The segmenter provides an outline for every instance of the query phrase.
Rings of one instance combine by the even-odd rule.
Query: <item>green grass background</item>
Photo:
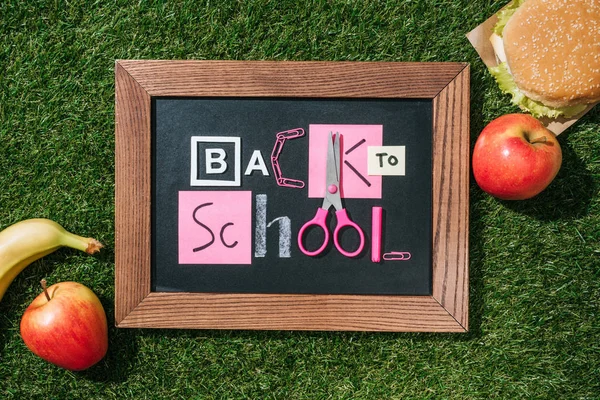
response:
[[[460,334],[217,331],[114,329],[114,64],[116,59],[348,60],[415,61],[465,61],[471,63],[471,144],[488,121],[505,113],[518,111],[502,96],[464,35],[504,5],[504,0],[312,1],[281,0],[177,2],[155,1],[2,1],[0,7],[0,229],[25,218],[49,217],[74,232],[101,240],[107,247],[93,258],[70,249],[62,249],[29,266],[14,282],[0,304],[0,399],[56,398],[341,399],[470,399],[481,398],[600,399],[600,109],[596,108],[559,137],[564,156],[562,170],[548,189],[536,198],[520,202],[502,202],[485,195],[471,181],[470,264],[470,333]],[[74,279],[92,288],[101,298],[109,319],[110,348],[106,359],[80,374],[62,370],[37,358],[26,348],[19,335],[20,316],[40,290],[38,281],[44,276],[51,283]]]

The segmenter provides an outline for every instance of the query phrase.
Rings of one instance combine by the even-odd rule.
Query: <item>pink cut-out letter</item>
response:
[[[309,155],[308,194],[310,198],[320,198],[324,196],[326,173],[327,140],[329,132],[342,134],[341,161],[341,195],[345,198],[363,198],[382,199],[382,176],[368,176],[368,146],[381,146],[383,139],[383,125],[312,124],[309,128]]]
[[[251,191],[179,191],[178,242],[180,264],[251,264],[251,228],[252,215],[251,202]]]

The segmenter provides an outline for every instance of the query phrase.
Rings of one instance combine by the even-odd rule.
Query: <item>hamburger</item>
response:
[[[589,105],[600,101],[600,0],[516,0],[498,13],[498,21],[490,38],[498,63],[497,67],[491,67],[490,71],[502,91],[512,96],[512,103],[536,117],[556,118],[560,116],[570,118],[584,111]]]

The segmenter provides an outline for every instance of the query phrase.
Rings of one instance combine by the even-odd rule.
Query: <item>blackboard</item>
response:
[[[468,330],[469,112],[469,65],[462,63],[209,61],[118,60],[115,65],[115,318],[117,327],[244,329],[416,331],[464,332]],[[342,256],[331,244],[318,257],[300,253],[296,238],[303,223],[311,219],[323,202],[324,149],[329,133],[341,142],[341,193],[350,217],[362,228],[366,238],[364,250],[355,257]],[[381,252],[372,252],[372,208],[383,208]],[[348,250],[357,245],[357,234],[349,230],[342,234],[342,245]],[[304,244],[311,249],[319,247],[320,232],[311,230]],[[400,253],[402,260],[372,260],[386,253]],[[337,220],[330,209],[330,231]]]
[[[432,101],[425,99],[342,99],[158,98],[153,100],[153,191],[152,195],[153,237],[153,291],[276,293],[394,294],[431,295],[431,185]],[[384,146],[405,146],[405,176],[378,176],[382,198],[349,198],[343,200],[354,221],[361,226],[367,238],[364,251],[356,258],[343,257],[332,245],[321,256],[309,257],[299,250],[296,240],[301,225],[313,217],[322,199],[308,197],[309,167],[309,141],[311,136],[326,132],[316,130],[315,125],[326,125],[343,136],[348,127],[365,130],[344,141],[342,155],[350,149],[347,159],[359,152],[367,153],[367,144],[360,142],[374,133],[382,137]],[[237,262],[240,244],[231,249],[219,245],[219,232],[224,223],[230,222],[227,207],[216,202],[195,214],[179,209],[179,194],[184,190],[197,199],[194,208],[208,202],[213,196],[194,195],[196,191],[217,193],[232,192],[228,197],[233,198],[241,192],[251,193],[242,200],[251,203],[246,206],[252,226],[242,237],[228,237],[228,241],[248,242],[244,264]],[[191,173],[191,137],[215,137],[226,139],[200,143],[212,149],[218,148],[228,155],[228,169],[206,176],[205,186],[190,186],[190,175],[203,174],[205,157],[201,148],[196,154],[200,171]],[[380,205],[385,213],[383,251],[409,251],[411,259],[403,261],[371,262],[371,208]],[[304,136],[285,141],[279,162],[286,175],[305,182],[305,188],[282,187],[277,184],[270,160],[277,133],[299,127],[305,132]],[[263,243],[257,243],[257,214],[262,214],[266,208],[266,223],[282,217],[289,221],[292,240],[286,249],[279,250],[280,225],[277,221],[266,229],[266,252],[259,250]],[[202,246],[212,240],[211,231],[217,237],[213,244],[197,252],[194,263],[178,263],[180,240],[183,236],[198,235],[188,246]],[[234,143],[225,140],[240,137],[241,177],[238,187],[213,186],[210,179],[233,181],[234,161]],[[224,264],[211,264],[206,255],[212,252],[234,253],[231,263],[225,254]],[[226,214],[207,228],[198,225],[194,218],[213,220],[218,212]],[[349,232],[344,235],[346,248],[357,248],[357,235]],[[356,181],[367,190],[371,188],[365,165],[356,165],[363,173],[358,172],[366,181]],[[312,239],[311,248],[317,248],[322,235],[316,232],[307,238]],[[189,220],[190,231],[177,225],[181,217]],[[249,164],[258,166],[250,176],[242,174]],[[250,162],[257,149],[263,162]],[[261,164],[267,167],[268,176],[259,168]],[[368,127],[374,127],[383,133],[371,132]],[[330,231],[334,228],[335,220],[332,216]]]

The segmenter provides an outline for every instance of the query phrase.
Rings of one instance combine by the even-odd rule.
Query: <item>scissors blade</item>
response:
[[[341,136],[338,132],[334,135],[330,131],[328,140],[327,163],[326,179],[325,196],[323,204],[323,208],[327,209],[331,204],[338,210],[342,209],[339,184],[340,180],[340,140]]]
[[[339,186],[340,182],[340,167],[341,161],[340,154],[341,138],[341,134],[337,133],[336,132],[334,143],[334,154],[336,170],[336,178]]]
[[[339,174],[338,170],[339,164],[339,145],[338,141],[334,139],[334,135],[330,131],[328,140],[327,159],[327,163],[326,182],[327,186],[333,184],[337,185],[339,181]],[[338,149],[338,153],[336,153],[336,144]]]

